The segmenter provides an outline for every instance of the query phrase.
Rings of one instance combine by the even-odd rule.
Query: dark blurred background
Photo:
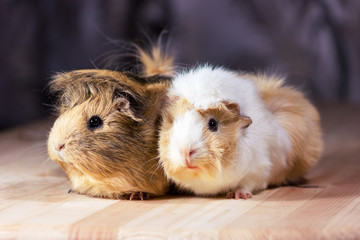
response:
[[[83,68],[106,67],[107,62],[114,62],[121,46],[116,40],[125,41],[144,41],[148,38],[154,38],[166,30],[171,43],[171,48],[177,55],[177,62],[183,66],[191,66],[198,63],[210,63],[244,71],[274,73],[287,76],[290,82],[303,90],[315,102],[360,102],[360,0],[310,0],[306,1],[282,0],[265,1],[261,0],[155,0],[22,0],[0,0],[0,101],[0,130],[29,122],[48,116],[51,102],[51,98],[47,92],[46,87],[51,75],[59,71],[66,71]]]

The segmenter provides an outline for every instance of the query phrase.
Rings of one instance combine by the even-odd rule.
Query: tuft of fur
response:
[[[230,196],[237,198],[246,198],[251,196],[251,192],[264,189],[269,185],[280,184],[301,176],[317,162],[322,150],[322,144],[318,113],[314,107],[305,99],[301,93],[291,88],[282,86],[282,79],[270,78],[264,76],[242,75],[220,68],[214,68],[210,66],[202,66],[182,73],[176,76],[168,92],[168,104],[163,114],[163,122],[160,133],[159,149],[160,153],[160,161],[168,178],[172,180],[180,187],[191,191],[199,195],[215,195],[230,192]],[[209,131],[209,119],[215,119],[218,123],[218,131]]]
[[[48,140],[48,152],[51,159],[57,162],[60,167],[66,172],[70,180],[73,191],[93,196],[111,198],[119,198],[139,192],[147,193],[151,195],[162,195],[168,190],[169,184],[158,162],[158,154],[157,149],[158,135],[157,131],[164,97],[169,84],[169,78],[164,76],[141,76],[130,73],[95,69],[97,70],[79,70],[57,74],[50,85],[53,92],[58,94],[57,106],[59,115],[50,132]],[[98,117],[104,122],[97,128],[89,128],[89,121],[94,116]],[[146,72],[155,71],[155,67],[149,68],[145,67]],[[159,70],[157,74],[167,74],[168,72]],[[161,64],[157,66],[161,68]]]
[[[161,75],[170,76],[174,75],[174,58],[172,55],[168,54],[158,46],[152,46],[150,51],[147,51],[137,46],[136,45],[137,52],[138,54],[136,55],[142,65],[142,73],[146,76]]]

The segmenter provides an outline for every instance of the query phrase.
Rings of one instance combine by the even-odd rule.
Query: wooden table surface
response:
[[[311,188],[284,187],[267,190],[257,194],[252,199],[242,200],[172,196],[145,201],[133,201],[100,199],[72,193],[68,194],[70,183],[57,165],[49,160],[46,153],[46,139],[50,125],[43,122],[5,132],[0,133],[0,239],[114,239],[118,238],[159,239],[169,238],[174,239],[231,239],[235,238],[248,239],[360,239],[360,106],[348,105],[320,105],[323,120],[324,136],[326,147],[321,161],[307,176],[310,185],[318,186]]]

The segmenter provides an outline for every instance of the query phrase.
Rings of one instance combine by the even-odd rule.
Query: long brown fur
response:
[[[105,70],[80,70],[57,74],[51,84],[51,89],[59,95],[57,106],[59,116],[50,132],[48,143],[48,150],[50,158],[58,163],[61,168],[66,172],[71,182],[73,191],[93,196],[111,198],[121,198],[125,195],[142,192],[152,195],[163,195],[168,189],[169,185],[158,163],[157,143],[158,135],[157,131],[162,103],[162,97],[165,93],[169,83],[169,78],[161,76],[170,74],[171,69],[157,61],[170,58],[164,55],[153,57],[141,49],[140,60],[144,65],[143,74],[135,75],[130,73]],[[103,121],[103,125],[97,129],[89,129],[87,125],[89,120],[93,116],[99,116]],[[65,159],[61,158],[55,148],[64,143]],[[155,47],[152,52],[158,52]]]
[[[175,70],[174,67],[174,57],[170,55],[164,53],[164,50],[161,49],[161,47],[152,47],[150,52],[147,52],[143,49],[137,46],[136,47],[138,51],[137,57],[139,58],[142,63],[142,70],[143,72],[146,76],[161,75],[173,76]]]

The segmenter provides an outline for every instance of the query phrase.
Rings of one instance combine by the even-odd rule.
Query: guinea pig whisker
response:
[[[155,173],[161,168],[162,168],[162,164],[161,166],[160,162],[156,162],[158,163],[154,165],[145,172],[146,173],[148,173],[153,167],[154,169],[150,175],[150,181],[154,175],[155,177]]]
[[[42,155],[45,153],[47,153],[47,147],[46,145],[42,143],[42,144],[37,145],[32,147],[29,149],[28,149],[24,152],[25,154],[38,153]],[[38,151],[39,150],[41,151]]]
[[[111,172],[111,170],[103,164],[98,162],[95,162],[97,163],[93,165],[108,181],[110,184],[111,182],[109,179],[107,174],[101,169],[105,169],[107,172]]]
[[[151,173],[150,176],[149,180],[150,179],[151,180],[155,174],[155,173],[158,169],[158,167],[156,167],[155,166],[155,165],[149,169],[144,173],[148,173],[153,167],[155,167],[154,169]]]
[[[111,172],[111,170],[103,164],[99,162],[96,162],[96,164],[97,166],[95,167],[99,166],[103,168],[109,172]]]
[[[76,160],[79,162],[80,166],[81,165],[85,168],[90,171],[92,171],[91,167],[85,162],[92,162],[88,160],[90,159],[87,159],[87,161],[85,161],[81,158],[80,158]]]
[[[152,174],[150,175],[153,176],[156,171],[161,167],[162,167],[162,166],[159,160],[160,159],[160,155],[157,156],[153,157],[155,158],[148,159],[148,160],[144,162],[145,164],[157,159],[158,161],[157,160],[156,164],[152,165],[153,166],[149,168],[145,173],[150,172],[148,171],[152,170],[153,167],[156,167]]]
[[[143,163],[148,163],[156,159],[159,159],[159,156],[157,156],[155,157],[147,160]]]
[[[147,173],[153,169],[153,168],[157,166],[155,165],[153,165],[144,172]]]

